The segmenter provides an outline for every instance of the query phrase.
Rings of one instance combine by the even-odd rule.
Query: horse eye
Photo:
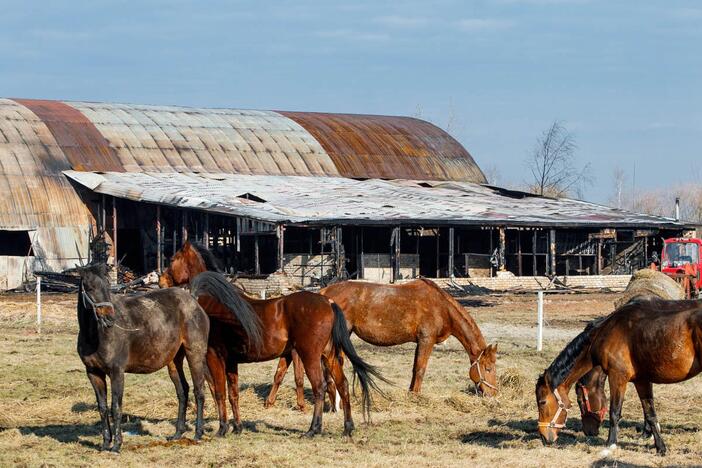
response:
[[[546,400],[539,400],[538,403],[538,405],[544,405],[546,404]]]

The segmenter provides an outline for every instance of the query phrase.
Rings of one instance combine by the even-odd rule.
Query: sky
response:
[[[516,187],[529,181],[526,161],[541,133],[557,119],[576,136],[578,163],[590,163],[593,182],[584,192],[584,199],[605,203],[613,193],[613,172],[616,166],[624,169],[629,187],[661,188],[697,180],[701,176],[702,96],[702,1],[521,0],[433,1],[304,0],[286,1],[143,1],[137,2],[0,0],[0,96],[212,107],[363,113],[420,116],[445,128],[466,147],[483,169],[497,172],[499,183]]]

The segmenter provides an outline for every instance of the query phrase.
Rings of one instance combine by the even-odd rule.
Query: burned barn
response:
[[[61,271],[88,257],[88,238],[97,227],[106,230],[111,246],[110,257],[137,275],[163,268],[185,239],[197,240],[213,250],[229,272],[261,278],[275,273],[298,285],[327,282],[337,278],[360,278],[385,282],[414,277],[489,277],[506,270],[517,276],[600,275],[630,272],[645,265],[652,252],[660,251],[662,238],[682,235],[689,227],[673,219],[631,213],[573,199],[543,197],[487,185],[484,175],[467,150],[446,132],[427,122],[410,117],[130,105],[0,98],[0,289],[14,289],[31,279],[34,270]]]

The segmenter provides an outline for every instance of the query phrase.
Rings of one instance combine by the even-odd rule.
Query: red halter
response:
[[[577,384],[582,391],[585,404],[585,414],[595,417],[600,424],[604,421],[604,417],[606,412],[606,407],[603,406],[598,412],[592,411],[589,398],[589,392],[587,388],[579,383]]]

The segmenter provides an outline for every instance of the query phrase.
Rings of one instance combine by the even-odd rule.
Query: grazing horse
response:
[[[223,436],[227,433],[227,417],[225,399],[226,386],[234,417],[234,432],[241,432],[242,426],[239,409],[238,363],[260,362],[282,357],[290,362],[294,350],[302,361],[313,391],[315,404],[312,422],[307,437],[321,433],[325,383],[322,365],[326,367],[339,390],[344,410],[344,435],[350,435],[354,428],[347,380],[344,375],[341,352],[347,356],[361,384],[364,415],[368,415],[371,407],[370,388],[376,388],[373,376],[385,381],[376,370],[360,358],[352,345],[344,316],[338,305],[321,295],[308,292],[299,292],[275,299],[261,300],[249,298],[216,270],[216,261],[209,250],[198,244],[187,242],[174,256],[169,267],[158,281],[161,286],[179,285],[188,283],[200,290],[200,284],[206,280],[210,287],[197,299],[212,319],[207,355],[207,361],[211,376],[210,384],[216,400],[220,423],[218,435]],[[260,320],[263,337],[261,346],[256,348],[248,346],[238,323],[229,319],[229,311],[241,308],[252,311]]]
[[[429,358],[435,344],[443,342],[450,336],[455,336],[467,352],[471,361],[469,375],[479,394],[496,395],[496,357],[497,345],[487,345],[482,333],[470,315],[452,296],[427,279],[418,279],[399,285],[378,284],[362,281],[346,281],[334,284],[321,290],[321,294],[339,304],[345,315],[349,329],[363,340],[377,346],[391,346],[411,342],[417,343],[410,391],[419,394]],[[266,400],[266,406],[271,406],[275,400],[275,395],[289,365],[289,361],[281,360],[276,372],[272,388]],[[294,361],[295,380],[299,392],[302,386],[301,367]]]
[[[174,288],[156,291],[134,296],[111,296],[106,264],[77,267],[80,277],[77,306],[79,329],[77,349],[95,393],[102,424],[102,450],[108,450],[115,436],[111,452],[119,452],[122,444],[121,420],[122,416],[122,402],[125,373],[149,374],[167,366],[169,375],[175,386],[179,404],[175,438],[180,438],[185,430],[185,419],[189,388],[183,369],[183,358],[187,359],[193,381],[197,412],[195,438],[200,439],[203,433],[203,390],[209,322],[208,316],[189,292]],[[107,375],[111,380],[113,430],[110,425],[107,404]]]
[[[657,452],[662,455],[666,453],[666,446],[662,440],[654,406],[652,384],[670,384],[690,379],[702,371],[702,301],[666,301],[658,299],[631,301],[604,319],[591,324],[567,345],[538,379],[535,390],[539,416],[538,429],[544,445],[557,441],[559,431],[565,426],[568,411],[571,406],[568,393],[572,385],[595,366],[599,366],[609,379],[610,397],[610,427],[607,443],[610,449],[616,448],[617,438],[624,396],[628,382],[633,382],[641,402],[646,422],[652,431]]]

